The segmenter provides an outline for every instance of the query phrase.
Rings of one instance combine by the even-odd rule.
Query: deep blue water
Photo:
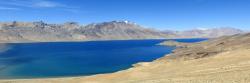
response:
[[[171,52],[175,48],[173,47],[155,45],[165,40],[122,40],[120,41],[102,41],[80,42],[67,42],[45,43],[28,43],[10,44],[11,49],[7,51],[0,54],[0,79],[16,78],[14,79],[21,78],[38,78],[51,77],[74,76],[83,76],[97,74],[106,73],[110,73],[129,68],[134,64],[140,62],[151,61],[161,57]],[[186,42],[196,42],[201,41],[206,39],[178,39],[175,41]]]

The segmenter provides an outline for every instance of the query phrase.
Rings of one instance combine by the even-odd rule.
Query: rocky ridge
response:
[[[163,34],[161,32],[145,28],[142,27],[134,23],[126,21],[115,21],[100,23],[95,23],[84,26],[82,26],[75,22],[69,22],[62,24],[48,24],[41,21],[39,22],[19,22],[13,21],[15,22],[10,22],[0,23],[0,42],[8,42],[6,43],[13,42],[46,42],[67,41],[80,41],[101,40],[114,40],[135,39],[153,39],[166,38],[170,36],[171,35]]]
[[[12,22],[0,22],[0,43],[12,43],[33,42],[47,42],[68,41],[82,41],[103,40],[118,40],[139,39],[164,39],[169,38],[167,39],[174,38],[205,38],[218,37],[228,35],[232,35],[236,34],[243,33],[243,31],[237,29],[231,28],[223,28],[204,30],[194,30],[181,32],[177,31],[166,31],[164,32],[147,28],[145,28],[135,23],[128,21],[114,21],[99,23],[94,23],[86,25],[79,25],[78,23],[74,22],[68,22],[61,24],[49,24],[42,21],[34,22],[19,22],[16,21]]]
[[[197,29],[189,30],[181,31],[177,31],[167,30],[163,31],[164,33],[171,34],[175,35],[177,38],[215,38],[223,36],[228,36],[237,34],[246,33],[245,31],[238,29],[230,27],[218,27],[220,28],[216,28],[202,29]]]

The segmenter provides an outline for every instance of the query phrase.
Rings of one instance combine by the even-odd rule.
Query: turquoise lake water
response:
[[[0,53],[0,79],[8,79],[31,78],[39,78],[56,77],[79,76],[84,76],[97,74],[110,73],[130,68],[134,64],[140,62],[145,62],[152,61],[165,55],[166,54],[171,53],[172,50],[176,48],[172,47],[155,45],[165,40],[122,40],[120,41],[101,41],[79,42],[65,42],[43,43],[29,43],[9,44],[11,49],[7,51]],[[205,40],[207,39],[176,39],[176,41],[183,42],[196,42]]]

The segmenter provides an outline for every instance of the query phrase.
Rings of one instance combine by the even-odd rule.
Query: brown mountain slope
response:
[[[49,24],[42,22],[8,22],[0,23],[0,43],[3,42],[7,43],[12,42],[46,42],[67,41],[79,41],[100,40],[116,40],[137,39],[155,39],[172,37],[172,35],[164,34],[158,31],[145,28],[133,23],[125,21],[110,21],[112,22],[107,22],[91,24],[84,26],[78,24],[74,22],[70,22],[62,24]]]
[[[167,56],[163,58],[172,59],[186,59],[184,60],[191,59],[196,59],[206,57],[212,56],[222,52],[225,52],[233,50],[242,49],[249,49],[250,47],[250,33],[248,34],[241,34],[230,36],[226,36],[215,39],[211,39],[207,41],[194,44],[189,44],[188,46],[181,48],[179,48],[173,51],[173,53],[168,56]]]
[[[232,35],[242,33],[244,32],[240,30],[232,28],[219,28],[204,30],[193,30],[180,32],[176,31],[161,31],[145,28],[139,25],[132,22],[126,21],[115,21],[98,23],[94,23],[86,25],[79,25],[78,23],[74,22],[67,22],[63,24],[50,24],[42,22],[43,21],[37,22],[19,22],[16,21],[12,22],[0,22],[0,43],[21,42],[46,42],[67,41],[81,41],[102,40],[118,40],[139,39],[152,39],[173,38],[207,38],[207,37],[211,38],[223,36],[228,35]]]
[[[220,27],[218,28],[201,29],[195,29],[191,30],[179,31],[173,31],[167,30],[162,32],[170,34],[175,34],[176,37],[181,38],[215,38],[223,36],[227,36],[243,33],[245,33],[245,31],[239,29],[228,27]]]

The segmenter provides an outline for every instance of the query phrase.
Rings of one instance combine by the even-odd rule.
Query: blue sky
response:
[[[229,26],[246,30],[250,30],[250,0],[0,0],[0,21],[38,21],[42,20],[46,22],[53,23],[61,23],[69,21],[74,21],[78,22],[82,24],[86,24],[96,22],[100,22],[116,20],[127,20],[135,22],[143,26],[159,29],[184,30],[195,28],[204,28],[225,27]]]

